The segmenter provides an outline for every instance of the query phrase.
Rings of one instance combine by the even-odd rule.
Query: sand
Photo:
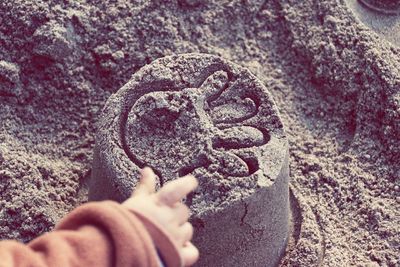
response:
[[[90,176],[94,145],[95,122],[108,97],[128,81],[136,70],[158,58],[178,53],[202,52],[218,55],[248,68],[261,80],[272,95],[280,112],[290,145],[293,233],[283,266],[399,266],[400,236],[400,96],[399,47],[376,33],[353,12],[346,1],[291,1],[287,0],[257,1],[73,1],[31,2],[19,0],[0,4],[0,237],[27,241],[52,228],[59,218],[87,199],[87,181]]]

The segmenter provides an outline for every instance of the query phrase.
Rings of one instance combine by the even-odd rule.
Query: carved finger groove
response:
[[[220,130],[219,134],[214,138],[213,146],[214,148],[233,149],[237,149],[256,146],[260,146],[266,143],[267,141],[263,132],[258,129],[254,127],[246,126],[239,126],[237,127],[233,127]]]
[[[219,123],[237,123],[242,122],[256,115],[257,113],[257,107],[253,100],[249,98],[244,99],[232,100],[224,104],[212,107],[210,113],[211,113],[211,117],[214,123],[218,124]]]
[[[248,170],[249,170],[248,175],[251,175],[258,171],[260,168],[258,159],[256,157],[252,157],[246,158],[241,157],[242,160],[247,164]]]

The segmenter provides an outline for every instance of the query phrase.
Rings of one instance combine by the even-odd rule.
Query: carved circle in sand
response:
[[[140,165],[150,165],[158,172],[163,180],[170,180],[194,171],[198,168],[210,169],[227,177],[244,177],[250,175],[259,170],[259,160],[256,154],[246,153],[246,150],[265,145],[269,140],[268,128],[260,126],[249,119],[257,115],[259,107],[259,97],[255,97],[256,93],[246,89],[245,79],[230,79],[227,71],[219,70],[210,75],[196,88],[184,88],[178,91],[155,91],[142,95],[134,104],[127,117],[126,126],[123,133],[126,144],[126,152]]]

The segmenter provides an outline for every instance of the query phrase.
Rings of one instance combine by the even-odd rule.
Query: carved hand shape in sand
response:
[[[125,130],[125,139],[131,153],[140,164],[154,167],[163,180],[170,180],[189,173],[198,168],[203,167],[230,177],[239,177],[248,176],[258,169],[258,161],[248,148],[260,146],[268,142],[268,137],[262,130],[251,125],[246,125],[245,121],[256,115],[258,107],[255,100],[245,94],[246,90],[237,90],[240,85],[237,81],[230,82],[227,72],[223,71],[217,71],[208,76],[198,88],[186,88],[180,91],[158,91],[145,94],[138,99],[129,113]]]

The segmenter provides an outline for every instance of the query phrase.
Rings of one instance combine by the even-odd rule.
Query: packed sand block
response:
[[[139,177],[139,168],[150,166],[155,170],[160,185],[184,175],[191,174],[199,179],[200,187],[185,200],[193,212],[191,220],[195,228],[194,243],[200,248],[201,256],[199,266],[273,266],[279,263],[287,243],[289,206],[288,199],[288,142],[276,108],[267,89],[249,70],[216,56],[204,54],[186,54],[161,58],[139,70],[126,85],[110,97],[103,110],[99,119],[89,196],[91,200],[110,199],[121,201],[129,196]]]

